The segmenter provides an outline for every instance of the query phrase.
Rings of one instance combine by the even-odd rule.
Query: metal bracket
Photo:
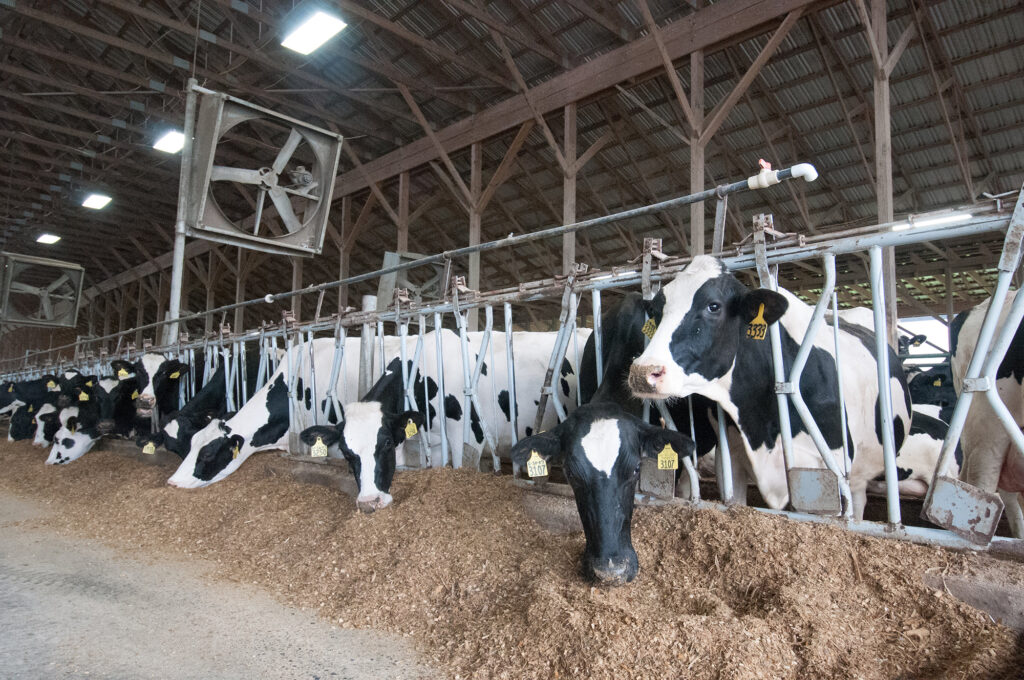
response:
[[[775,382],[775,394],[795,394],[795,389],[794,384],[791,382]]]
[[[393,292],[393,301],[392,303],[396,308],[403,304],[411,304],[409,289],[405,288],[396,288]]]
[[[931,491],[931,502],[926,506],[924,517],[934,523],[979,546],[985,546],[990,543],[995,532],[1004,507],[1003,501],[999,495],[986,492],[962,481],[940,476],[936,479]]]
[[[787,471],[790,494],[790,502],[795,510],[806,513],[824,515],[840,515],[842,511],[841,495],[837,475],[825,468],[794,468]]]
[[[998,268],[1003,271],[1014,272],[1020,264],[1021,258],[1022,241],[1024,241],[1024,188],[1023,186],[1010,219]]]
[[[295,330],[298,325],[294,315],[291,310],[286,310],[282,312],[282,320],[283,324],[286,329]]]
[[[143,341],[143,349],[144,351],[148,351],[152,348],[153,344],[153,342],[151,338],[144,338]]]
[[[962,392],[985,392],[990,390],[995,386],[990,376],[981,376],[977,378],[965,378],[963,382]]]

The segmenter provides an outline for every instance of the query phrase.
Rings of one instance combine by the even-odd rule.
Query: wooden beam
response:
[[[534,125],[534,121],[526,121],[522,125],[509,147],[480,197],[478,204],[479,210],[483,211],[500,185],[504,182],[514,163],[515,159],[526,140]]]

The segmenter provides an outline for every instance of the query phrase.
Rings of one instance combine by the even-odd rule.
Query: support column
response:
[[[576,180],[577,138],[577,104],[573,102],[564,107],[564,129],[563,152],[564,161],[563,176],[563,211],[562,218],[563,224],[571,224],[576,222],[577,185]],[[568,276],[576,260],[576,233],[568,233],[563,235],[562,260],[562,273]]]
[[[103,296],[103,328],[102,335],[105,336],[110,335],[112,330],[113,314],[113,310],[110,301],[114,294],[112,291]]]
[[[205,318],[205,332],[208,334],[214,330],[214,320],[212,316],[209,312],[215,305],[215,295],[214,254],[211,249],[208,256],[206,279],[205,311],[207,312]]]
[[[350,249],[345,247],[345,240],[353,227],[351,216],[352,196],[343,196],[341,207],[342,218],[341,239],[338,243],[339,253],[339,280],[344,280],[350,276]],[[338,302],[337,311],[340,316],[349,304],[349,287],[346,283],[338,288]]]
[[[248,273],[244,265],[244,248],[238,248],[236,258],[236,268],[235,305],[245,300],[245,279]],[[234,310],[233,331],[238,332],[244,329],[244,308],[239,307]]]
[[[705,146],[700,139],[704,121],[704,54],[701,49],[690,54],[691,87],[690,92],[690,103],[693,115],[694,134],[691,138],[690,151],[691,156],[690,169],[690,193],[696,193],[704,190]],[[705,211],[704,202],[690,205],[690,244],[691,256],[705,253]]]
[[[144,314],[145,294],[144,283],[143,279],[139,279],[138,284],[138,295],[135,326],[138,328],[142,326],[144,322]],[[143,332],[139,329],[136,333],[136,346],[141,348],[143,343]]]
[[[295,256],[292,260],[292,269],[291,290],[296,290],[302,288],[303,284],[303,259]],[[301,320],[301,306],[302,300],[301,296],[293,296],[291,299],[291,310],[296,322]]]
[[[874,70],[875,157],[877,207],[879,224],[890,222],[894,219],[892,166],[889,76],[884,65],[889,55],[885,0],[871,0],[871,26],[880,62]],[[898,348],[898,317],[896,288],[895,251],[892,247],[883,249],[883,285],[886,304],[886,320],[889,345]]]
[[[396,250],[400,253],[408,252],[409,209],[409,171],[400,173],[399,181],[398,232]]]
[[[165,276],[162,270],[157,273],[157,289],[158,293],[157,304],[157,319],[161,321],[165,320],[167,299],[165,295]],[[165,336],[166,330],[163,326],[157,331],[156,338],[157,342]]]
[[[482,187],[482,145],[479,141],[471,145],[471,170],[470,185],[471,203],[469,207],[469,246],[479,245],[481,241],[481,229],[482,215],[480,205],[480,198]],[[468,262],[468,269],[467,286],[474,290],[480,290],[480,252],[469,255]],[[468,313],[468,330],[474,332],[478,330],[479,320],[478,310],[474,310]]]
[[[193,88],[197,83],[196,78],[190,78],[187,87],[186,108],[184,126],[184,145],[181,151],[181,166],[177,205],[169,303],[169,315],[172,320],[180,317],[180,306],[184,275],[185,228],[185,215],[188,209],[188,201],[187,190],[195,122],[196,95]],[[164,341],[167,345],[177,340],[178,324],[172,324],[166,330]]]

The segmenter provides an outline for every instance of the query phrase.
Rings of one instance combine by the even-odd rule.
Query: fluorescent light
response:
[[[54,244],[61,240],[60,236],[48,233],[42,233],[37,237],[36,241],[40,243],[47,244]]]
[[[915,228],[920,228],[938,226],[953,224],[964,222],[973,218],[973,214],[961,213],[931,217],[927,217],[920,219],[912,215],[907,222],[902,222],[895,224],[891,227],[891,231],[900,231]]]
[[[304,55],[308,55],[319,47],[329,39],[345,28],[347,24],[339,18],[318,10],[303,23],[289,34],[281,44],[285,47]]]
[[[925,219],[916,222],[916,227],[925,227],[952,224],[963,222],[972,219],[973,215],[961,213]]]
[[[103,208],[109,204],[112,199],[106,195],[93,193],[87,196],[81,204],[85,207],[98,210]]]
[[[173,154],[178,152],[183,148],[184,142],[184,136],[182,132],[175,130],[170,130],[160,137],[153,146],[160,151]]]

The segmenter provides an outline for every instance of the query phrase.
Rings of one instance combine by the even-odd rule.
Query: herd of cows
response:
[[[569,413],[562,423],[549,407],[538,433],[531,429],[557,333],[514,333],[515,394],[510,396],[503,334],[470,333],[468,349],[479,368],[479,383],[466,384],[460,336],[446,329],[426,334],[424,347],[433,347],[439,332],[441,353],[423,352],[409,393],[403,381],[399,338],[384,338],[377,381],[365,395],[355,395],[359,362],[344,362],[334,390],[327,385],[336,351],[333,337],[302,344],[236,412],[229,412],[224,367],[218,368],[191,400],[181,404],[180,382],[189,377],[189,365],[148,352],[135,362],[112,361],[109,375],[93,376],[71,369],[33,380],[0,383],[0,413],[11,414],[7,438],[50,448],[47,464],[65,464],[80,458],[104,437],[134,438],[147,454],[162,446],[183,459],[168,483],[181,488],[204,487],[227,477],[256,451],[287,448],[290,422],[305,424],[300,438],[317,454],[346,459],[358,485],[358,509],[368,513],[391,504],[390,487],[407,438],[420,437],[420,446],[437,447],[442,429],[450,449],[476,461],[486,452],[505,452],[529,474],[546,474],[549,465],[559,465],[572,488],[587,540],[581,564],[585,575],[609,585],[630,582],[639,570],[629,533],[641,458],[678,461],[680,456],[709,454],[718,444],[717,404],[726,416],[739,503],[751,482],[772,509],[787,506],[788,494],[768,325],[779,324],[785,366],[793,364],[813,310],[789,292],[747,288],[714,257],[698,257],[649,301],[628,293],[602,316],[601,357],[589,329],[578,329],[552,388]],[[815,336],[799,386],[825,444],[847,472],[855,517],[862,518],[867,492],[884,477],[874,334],[861,309],[840,313],[838,340],[828,324]],[[950,414],[976,342],[987,303],[956,317],[952,324],[952,364],[907,376],[896,353],[890,350],[893,425],[901,494],[923,496],[930,483]],[[1017,451],[983,398],[974,400],[956,459],[944,473],[1003,496],[1010,509],[1024,488],[1024,452]],[[997,375],[998,392],[1020,425],[1024,425],[1024,326],[1020,327]],[[818,448],[795,410],[791,408],[793,467],[823,467]],[[662,400],[678,431],[642,419],[641,399]],[[308,384],[288,381],[287,365],[300,366]],[[359,338],[346,338],[345,355],[359,356]],[[839,406],[839,385],[845,400],[845,418]],[[1012,521],[1016,536],[1024,529]]]

